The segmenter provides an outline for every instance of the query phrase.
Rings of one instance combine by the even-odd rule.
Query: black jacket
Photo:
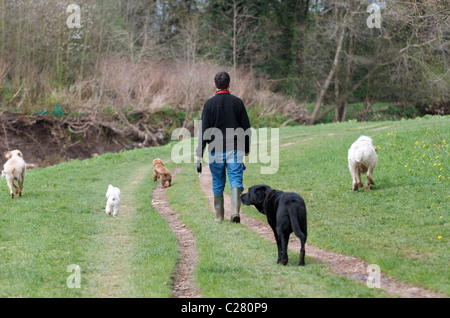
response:
[[[206,101],[202,113],[202,125],[199,138],[199,144],[196,153],[197,157],[202,157],[207,144],[210,144],[209,148],[209,152],[238,150],[249,154],[250,146],[250,139],[251,135],[249,119],[243,101],[239,98],[232,95],[226,90],[222,90],[215,93],[217,94]],[[223,135],[223,142],[219,141]],[[209,128],[216,128],[215,130]],[[218,146],[220,143],[222,147]],[[213,142],[217,139],[217,142]]]

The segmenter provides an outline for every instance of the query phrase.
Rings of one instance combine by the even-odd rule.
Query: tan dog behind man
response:
[[[153,181],[155,181],[159,178],[160,178],[162,187],[166,188],[170,186],[171,186],[172,177],[170,172],[164,165],[161,159],[157,158],[153,160],[154,169],[153,172]],[[165,184],[168,182],[168,185]]]
[[[21,151],[17,150],[6,152],[5,157],[9,160],[4,164],[4,168],[1,175],[2,178],[5,177],[10,191],[11,198],[14,198],[14,194],[13,187],[16,193],[20,196],[22,195],[23,184],[26,170],[26,165],[22,155]],[[18,186],[13,183],[17,180]]]

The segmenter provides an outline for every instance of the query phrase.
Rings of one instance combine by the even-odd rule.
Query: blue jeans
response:
[[[231,189],[235,187],[240,188],[242,192],[244,190],[243,183],[243,173],[244,169],[243,160],[243,153],[236,151],[228,151],[230,152],[218,153],[211,153],[209,157],[209,166],[212,174],[213,192],[215,194],[222,194],[224,191],[226,180],[226,176],[227,174],[230,183]]]

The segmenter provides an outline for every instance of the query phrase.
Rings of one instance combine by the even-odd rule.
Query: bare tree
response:
[[[310,120],[310,124],[314,124],[317,119],[320,107],[321,107],[326,93],[330,85],[334,75],[339,66],[340,61],[340,57],[342,50],[347,27],[347,22],[351,19],[353,14],[346,10],[342,18],[341,24],[339,21],[335,21],[336,23],[336,30],[337,36],[336,47],[333,62],[327,77],[320,91],[316,100],[315,107],[311,116]],[[339,14],[335,14],[334,17],[339,20]]]
[[[221,17],[222,22],[215,26],[215,30],[223,37],[227,38],[230,44],[231,50],[231,60],[234,72],[235,72],[241,58],[245,56],[249,48],[254,42],[255,35],[261,26],[261,21],[253,12],[255,9],[255,5],[253,2],[246,0],[234,0],[230,1],[224,0],[219,0],[216,4],[220,7],[214,11]]]

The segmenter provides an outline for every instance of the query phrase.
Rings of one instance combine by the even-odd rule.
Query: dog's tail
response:
[[[307,237],[307,226],[306,211],[297,211],[296,214],[301,216],[300,220],[296,220],[295,218],[290,217],[291,225],[292,223],[292,227],[294,234],[304,243],[302,244],[306,243]],[[305,209],[305,206],[299,206],[298,209]]]

